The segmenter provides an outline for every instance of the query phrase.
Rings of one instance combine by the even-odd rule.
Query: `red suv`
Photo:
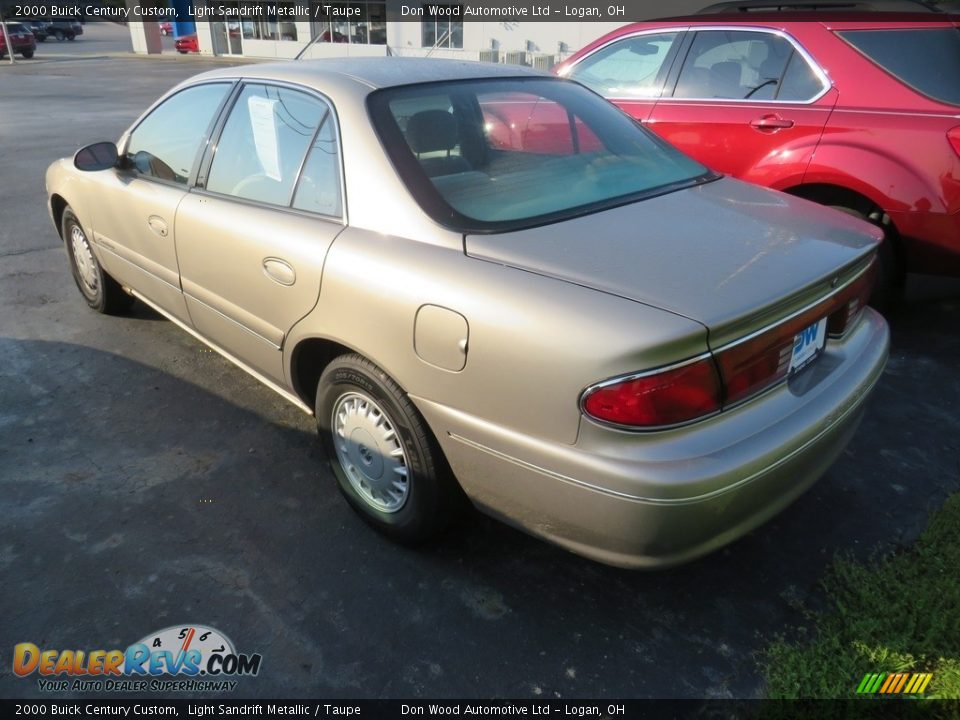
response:
[[[882,22],[873,14],[750,13],[675,18],[629,25],[604,36],[558,66],[557,71],[594,89],[672,144],[716,170],[828,205],[870,220],[885,230],[887,239],[881,250],[883,287],[890,291],[908,271],[960,275],[960,28],[954,16],[885,14]]]
[[[17,53],[28,59],[33,57],[36,49],[36,43],[34,35],[26,25],[18,22],[6,22],[7,32],[10,38],[10,43],[13,49],[13,53]],[[8,51],[6,44],[6,38],[2,30],[0,30],[0,59],[4,58]]]

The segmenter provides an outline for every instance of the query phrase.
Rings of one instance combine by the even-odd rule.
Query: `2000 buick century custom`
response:
[[[631,568],[675,564],[711,551],[761,523],[793,501],[827,469],[850,439],[888,353],[888,326],[865,302],[871,290],[879,232],[862,221],[802,200],[716,175],[646,131],[597,95],[577,84],[519,68],[449,61],[388,58],[301,62],[218,70],[190,79],[159,100],[115,144],[98,142],[48,169],[49,213],[64,240],[76,284],[91,308],[116,314],[138,297],[316,418],[338,486],[355,510],[374,527],[401,541],[422,540],[450,523],[465,497],[489,513],[590,558]]]

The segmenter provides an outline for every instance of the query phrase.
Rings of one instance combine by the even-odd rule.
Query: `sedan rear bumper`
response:
[[[434,431],[465,491],[479,508],[525,530],[600,562],[631,568],[655,568],[682,563],[719,548],[768,520],[796,499],[826,471],[852,438],[861,417],[865,400],[881,374],[888,354],[889,332],[884,319],[868,307],[856,327],[841,341],[830,341],[818,361],[789,382],[744,405],[689,427],[654,433],[631,433],[604,428],[584,419],[577,443],[572,446],[545,442],[416,397],[415,401]]]

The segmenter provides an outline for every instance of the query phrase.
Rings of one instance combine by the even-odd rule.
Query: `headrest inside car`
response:
[[[458,131],[456,119],[451,113],[441,110],[425,110],[412,115],[407,123],[406,136],[411,149],[416,153],[420,153],[454,149],[458,142]]]

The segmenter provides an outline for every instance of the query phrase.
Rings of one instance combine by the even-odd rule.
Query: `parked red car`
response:
[[[198,39],[196,34],[192,34],[188,35],[182,36],[175,40],[175,49],[182,54],[186,54],[191,52],[195,53],[199,53],[199,48]]]
[[[794,12],[704,15],[628,25],[600,38],[557,67],[556,72],[579,81],[603,95],[665,139],[715,170],[809,199],[866,218],[884,229],[887,239],[881,252],[883,285],[888,291],[903,279],[905,271],[960,275],[960,27],[953,16],[886,14],[880,22],[876,13],[812,13]]]
[[[159,23],[161,35],[167,36],[173,34],[173,23],[170,21],[164,21]]]
[[[10,43],[13,49],[13,53],[19,54],[28,59],[32,58],[36,49],[36,41],[34,36],[27,26],[18,22],[7,22],[7,32],[10,37]],[[0,59],[6,57],[8,51],[4,34],[1,30],[0,32]]]

